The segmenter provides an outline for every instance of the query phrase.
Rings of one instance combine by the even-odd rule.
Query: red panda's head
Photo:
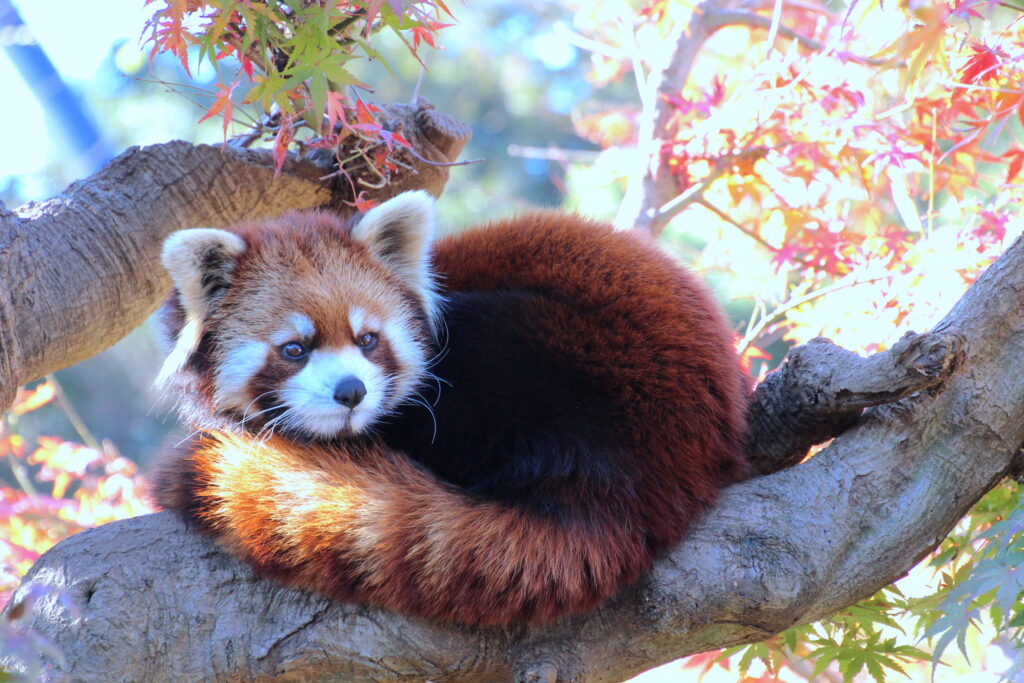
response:
[[[360,433],[412,395],[426,370],[431,329],[438,304],[428,260],[433,233],[433,200],[424,192],[404,193],[367,212],[353,227],[327,212],[295,212],[264,224],[241,226],[233,230],[193,229],[176,232],[165,241],[162,258],[176,288],[164,317],[173,346],[158,381],[172,380],[203,409],[256,431],[267,429],[307,438],[329,438]]]

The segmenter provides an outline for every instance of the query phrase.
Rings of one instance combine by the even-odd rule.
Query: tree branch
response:
[[[0,209],[0,411],[10,406],[18,386],[98,353],[141,324],[166,296],[170,282],[157,261],[162,238],[176,229],[206,225],[217,226],[278,215],[287,209],[306,208],[327,204],[338,210],[351,211],[352,190],[346,182],[319,180],[329,171],[330,154],[311,161],[288,162],[276,178],[269,152],[173,142],[126,151],[90,178],[73,184],[62,194],[46,202],[29,204],[13,212]],[[392,184],[372,196],[382,200],[407,189],[423,188],[439,196],[448,178],[448,169],[434,164],[454,161],[469,138],[469,129],[422,101],[414,105],[389,105],[379,115],[385,128],[402,132],[420,157],[407,159],[410,170],[396,176]]]
[[[657,235],[679,213],[689,205],[699,201],[707,187],[732,165],[726,164],[693,187],[681,191],[662,154],[662,144],[676,137],[673,125],[675,112],[670,95],[677,97],[705,41],[719,29],[733,25],[744,25],[769,30],[772,25],[772,18],[758,14],[754,10],[768,3],[757,0],[703,0],[693,11],[689,22],[676,28],[671,38],[675,47],[668,59],[649,76],[648,83],[658,85],[653,93],[641,93],[641,99],[645,104],[639,123],[637,154],[644,167],[629,175],[631,179],[615,221],[616,229],[638,229]],[[780,24],[778,34],[812,50],[822,50],[827,46]],[[899,65],[888,60],[878,60],[848,54],[845,59],[873,65]],[[742,152],[739,156],[759,152],[755,149]]]
[[[966,343],[962,336],[955,333],[907,334],[889,350],[864,358],[835,345],[829,339],[817,338],[790,351],[781,367],[771,374],[758,386],[748,414],[749,432],[746,449],[756,473],[768,474],[794,465],[804,457],[810,447],[838,435],[856,423],[865,408],[886,404],[939,385],[962,364]]]
[[[617,229],[639,229],[658,235],[675,213],[668,211],[661,212],[660,208],[673,200],[679,193],[676,182],[666,165],[662,163],[662,142],[673,137],[670,126],[675,110],[670,104],[669,96],[676,95],[687,80],[695,59],[704,43],[720,26],[709,17],[717,10],[732,8],[743,0],[705,0],[695,7],[688,24],[677,26],[668,40],[676,45],[666,63],[654,66],[646,81],[654,92],[642,92],[640,99],[645,105],[640,117],[637,138],[639,142],[637,154],[644,167],[630,174],[630,182],[614,222]]]
[[[772,25],[772,18],[751,11],[723,8],[714,11],[711,20],[719,27],[731,25],[743,25],[770,30]],[[793,40],[806,49],[817,52],[825,50],[827,45],[810,37],[800,33],[780,23],[777,27],[778,35],[788,39]],[[844,58],[848,61],[876,66],[893,66],[901,64],[898,60],[869,58],[845,52]]]
[[[64,673],[76,680],[149,679],[248,680],[267,677],[326,680],[451,681],[616,681],[684,655],[765,638],[795,624],[815,620],[870,595],[898,577],[934,547],[965,512],[1007,473],[1024,439],[1024,242],[1020,240],[976,283],[931,334],[906,337],[890,351],[864,360],[821,341],[790,357],[787,373],[821,373],[824,413],[838,413],[915,391],[896,403],[867,409],[855,426],[806,463],[730,487],[689,536],[642,581],[590,615],[566,618],[544,629],[514,627],[473,631],[417,620],[363,606],[335,603],[254,577],[250,570],[165,513],[128,520],[74,535],[44,555],[26,577],[7,610],[16,613],[30,596],[44,594],[24,622],[54,641],[64,654],[66,666],[44,659],[49,677]]]

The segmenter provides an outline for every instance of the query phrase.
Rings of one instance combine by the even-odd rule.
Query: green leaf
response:
[[[747,677],[750,666],[755,659],[759,659],[767,665],[769,662],[769,654],[767,646],[763,643],[756,643],[748,646],[738,663],[738,669],[742,677]]]
[[[882,659],[886,661],[885,658],[869,658],[865,660],[865,665],[869,673],[876,682],[877,683],[885,683],[885,674],[884,667],[879,663],[879,659]]]
[[[325,74],[331,82],[340,87],[351,85],[367,89],[371,89],[364,83],[363,83],[347,70],[339,64],[326,63],[322,67]]]
[[[282,79],[278,88],[275,92],[275,95],[283,93],[292,90],[301,86],[318,71],[314,66],[302,65],[286,70],[282,75],[286,77]]]
[[[374,48],[372,46],[369,41],[362,39],[354,35],[354,39],[369,59],[377,60],[388,72],[397,77],[397,75],[380,52]]]
[[[326,112],[327,96],[327,91],[328,85],[327,80],[323,72],[318,71],[313,74],[310,80],[310,93],[312,110],[305,120],[310,123],[317,134],[320,134],[324,117]]]
[[[839,664],[840,672],[843,676],[845,681],[849,681],[863,668],[864,664],[863,660],[856,658],[851,658],[844,660],[840,660]]]

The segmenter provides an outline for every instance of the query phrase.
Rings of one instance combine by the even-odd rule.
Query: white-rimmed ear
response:
[[[188,320],[200,322],[205,319],[215,301],[221,297],[230,285],[230,279],[235,263],[235,258],[245,250],[246,245],[243,239],[237,235],[224,230],[205,228],[181,230],[173,233],[165,240],[162,251],[162,263],[169,273],[178,292],[180,301]]]
[[[373,255],[415,291],[421,299],[432,325],[438,308],[434,278],[430,263],[430,253],[434,235],[434,198],[425,191],[414,191],[403,193],[369,210],[352,230],[353,238],[367,245]]]
[[[230,279],[235,263],[235,257],[245,250],[246,244],[242,238],[232,233],[217,229],[186,229],[171,234],[164,242],[161,256],[162,262],[172,278],[185,319],[180,329],[168,330],[172,347],[156,380],[157,386],[165,386],[172,376],[182,368],[198,345],[201,338],[203,323],[214,304],[230,285]]]

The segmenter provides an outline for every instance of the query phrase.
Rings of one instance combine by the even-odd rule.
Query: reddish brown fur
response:
[[[655,556],[679,540],[701,509],[715,501],[720,487],[746,476],[746,465],[740,449],[747,390],[723,316],[707,291],[641,235],[618,232],[563,213],[543,212],[501,222],[442,241],[436,246],[435,263],[447,292],[528,289],[549,294],[535,321],[535,334],[566,363],[584,368],[597,383],[614,386],[626,419],[618,428],[628,448],[620,454],[630,477],[610,496],[602,489],[551,492],[579,514],[567,519],[548,518],[511,504],[474,497],[442,481],[401,454],[368,439],[299,445],[277,437],[260,446],[247,437],[220,432],[205,433],[159,473],[155,488],[161,505],[189,512],[202,528],[265,575],[339,599],[362,602],[430,618],[477,625],[517,622],[542,623],[568,612],[587,611],[647,570]],[[259,240],[259,231],[243,233],[252,245]]]
[[[158,486],[161,504],[178,509],[197,502],[195,513],[204,530],[265,575],[341,600],[362,602],[434,619],[479,625],[524,621],[545,622],[565,612],[590,609],[622,582],[622,568],[636,564],[644,554],[641,541],[614,520],[563,528],[506,505],[472,498],[443,484],[400,454],[362,443],[339,449],[314,443],[298,451],[293,444],[276,438],[261,446],[231,434],[206,434],[192,445],[188,456],[194,491]],[[308,497],[296,501],[290,488],[305,488]]]

